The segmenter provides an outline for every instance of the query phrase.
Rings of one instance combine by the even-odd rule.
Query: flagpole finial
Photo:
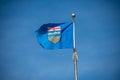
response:
[[[72,18],[75,18],[76,16],[76,14],[74,13],[72,13]]]

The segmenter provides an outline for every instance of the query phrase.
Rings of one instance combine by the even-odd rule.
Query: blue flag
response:
[[[73,48],[73,29],[72,22],[67,22],[63,23],[53,23],[43,24],[35,33],[38,41],[41,46],[46,49],[60,49],[69,48]]]

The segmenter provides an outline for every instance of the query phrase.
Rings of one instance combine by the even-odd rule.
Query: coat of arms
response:
[[[53,28],[49,27],[48,30],[48,40],[53,43],[56,44],[58,42],[59,42],[61,35],[61,27],[59,26],[55,27],[51,27]]]

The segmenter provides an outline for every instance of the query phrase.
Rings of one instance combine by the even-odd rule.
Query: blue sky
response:
[[[120,38],[120,1],[118,0],[1,0],[0,3],[0,59],[0,80],[74,80],[74,70],[72,57],[73,51],[72,49],[50,50],[44,50],[38,43],[35,36],[34,31],[36,30],[43,24],[52,22],[53,23],[57,23],[62,22],[71,21],[71,15],[73,12],[76,13],[76,41],[77,53],[79,58],[78,63],[78,80],[120,80],[120,43],[119,44]]]

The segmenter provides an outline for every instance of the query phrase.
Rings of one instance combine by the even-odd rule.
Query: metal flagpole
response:
[[[74,19],[76,16],[73,12],[72,16],[73,28],[73,46],[74,44],[73,53],[74,51],[73,55],[74,67],[74,80],[78,80],[78,74],[77,67],[77,63],[78,57],[76,51],[76,42],[75,29],[75,23]]]

